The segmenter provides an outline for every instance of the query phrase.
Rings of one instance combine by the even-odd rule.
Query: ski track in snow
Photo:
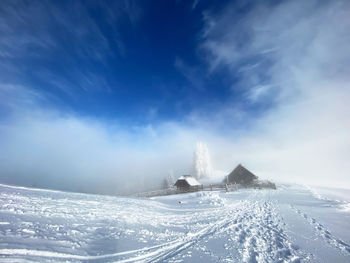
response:
[[[290,207],[298,214],[304,218],[315,230],[316,234],[324,240],[330,245],[335,248],[339,250],[344,254],[348,256],[350,256],[350,245],[349,245],[340,239],[334,237],[331,233],[324,225],[320,223],[314,218],[310,216],[298,209],[291,205]]]
[[[270,204],[266,202],[251,202],[247,201],[239,203],[239,206],[226,207],[221,211],[216,211],[218,218],[224,218],[194,233],[188,233],[183,237],[161,245],[135,250],[112,254],[97,256],[82,256],[65,254],[46,251],[42,251],[19,249],[4,249],[0,250],[0,255],[20,255],[34,257],[44,257],[73,260],[106,260],[122,262],[163,262],[173,258],[184,250],[199,243],[205,239],[215,238],[217,235],[229,232],[232,240],[239,245],[239,250],[243,262],[268,262],[282,260],[289,262],[299,262],[299,258],[296,250],[290,242],[280,226],[281,222],[275,220],[276,216],[272,209]],[[224,247],[229,250],[229,245],[227,242]],[[230,260],[231,256],[229,256],[226,261]]]
[[[285,222],[279,212],[279,202],[275,196],[278,191],[253,190],[226,194],[217,192],[203,192],[152,199],[126,198],[44,191],[38,191],[30,189],[0,186],[7,191],[0,191],[0,256],[0,261],[17,262],[21,261],[88,262],[174,262],[191,261],[193,255],[201,255],[199,262],[244,262],[248,263],[283,262],[312,262],[313,255],[299,247],[288,234],[289,227]],[[330,245],[346,256],[350,255],[349,245],[333,236],[323,225],[294,206],[289,205],[296,213],[306,219],[309,225]],[[119,246],[129,242],[124,248]]]

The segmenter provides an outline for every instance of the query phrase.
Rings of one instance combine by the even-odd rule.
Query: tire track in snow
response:
[[[326,242],[333,247],[339,250],[345,255],[350,255],[350,245],[340,239],[337,238],[333,236],[329,230],[323,225],[316,220],[300,210],[291,205],[290,207],[298,214],[306,220],[314,229],[317,235],[319,236]]]

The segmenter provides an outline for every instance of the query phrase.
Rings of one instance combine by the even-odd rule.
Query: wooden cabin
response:
[[[258,179],[258,177],[251,172],[240,164],[225,178],[224,183],[234,184],[249,185],[253,183],[254,181]]]
[[[186,192],[193,191],[197,191],[200,189],[201,185],[195,178],[189,175],[183,175],[175,182],[174,186],[176,186],[178,191]]]

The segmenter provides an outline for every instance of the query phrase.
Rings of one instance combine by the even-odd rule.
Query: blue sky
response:
[[[238,163],[244,163],[255,172],[267,178],[328,185],[331,179],[329,171],[335,171],[339,179],[335,185],[350,187],[345,170],[349,170],[350,141],[347,135],[350,125],[348,116],[350,48],[348,47],[350,28],[348,20],[350,9],[348,1],[208,1],[204,0],[184,1],[125,1],[1,1],[0,8],[0,164],[2,182],[30,185],[41,181],[41,186],[66,189],[88,181],[86,189],[100,181],[99,191],[112,193],[126,175],[143,185],[150,178],[160,178],[173,171],[175,176],[191,172],[192,155],[197,141],[203,141],[208,144],[217,174],[226,174]],[[114,189],[103,190],[110,184]],[[321,179],[314,180],[321,174]]]
[[[254,110],[253,114],[263,111],[269,103],[247,103],[244,92],[235,85],[240,76],[222,68],[211,70],[206,49],[201,46],[206,40],[206,13],[213,15],[223,10],[229,4],[222,1],[218,4],[211,1],[117,1],[76,1],[18,2],[6,1],[1,4],[3,32],[1,67],[2,73],[1,82],[19,85],[43,96],[42,103],[63,111],[69,111],[98,118],[117,119],[128,124],[134,124],[172,120],[184,120],[186,115],[195,110],[205,115],[209,111],[215,111],[224,104],[239,103],[248,110]],[[240,18],[232,17],[232,24]],[[254,63],[254,58],[250,58],[249,64]],[[248,7],[244,5],[241,12]]]

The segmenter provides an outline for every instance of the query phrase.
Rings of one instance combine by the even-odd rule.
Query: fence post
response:
[[[226,183],[225,186],[226,192],[228,192],[228,185]]]

